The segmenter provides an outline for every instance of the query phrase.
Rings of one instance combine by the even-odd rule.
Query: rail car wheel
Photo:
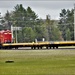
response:
[[[30,48],[33,49],[33,47]]]
[[[50,49],[52,48],[50,47],[49,47]]]
[[[55,49],[54,45],[53,48],[54,49]]]
[[[0,49],[2,49],[2,44],[0,44]]]
[[[36,49],[35,45],[34,48],[35,49]]]
[[[46,46],[46,49],[48,49],[48,46]]]
[[[18,47],[15,47],[15,49],[18,49]]]
[[[32,47],[30,48],[32,49],[36,49],[36,47],[34,46]]]
[[[39,48],[42,49],[42,47]]]
[[[58,49],[58,46],[56,46],[56,49]]]
[[[43,48],[39,46],[36,48],[41,49]]]
[[[30,48],[32,49],[36,49],[36,47],[34,46],[32,47]]]
[[[38,46],[37,48],[39,49],[41,47]]]

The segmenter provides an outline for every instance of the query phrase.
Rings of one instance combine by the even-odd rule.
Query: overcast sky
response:
[[[51,19],[59,19],[59,13],[62,11],[60,10],[65,8],[66,9],[70,9],[74,8],[74,6],[75,0],[65,0],[67,1],[63,0],[65,1],[59,0],[0,0],[0,9],[1,15],[4,15],[8,9],[8,11],[13,11],[14,10],[14,6],[16,6],[18,4],[23,4],[23,7],[26,9],[29,5],[31,7],[34,12],[35,10],[36,15],[37,13],[40,19],[41,18],[45,19],[47,14],[49,14],[51,17]]]

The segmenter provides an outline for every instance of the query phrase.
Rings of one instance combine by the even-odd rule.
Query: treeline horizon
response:
[[[13,11],[9,12],[7,9],[7,13],[6,11],[5,15],[1,21],[2,26],[0,26],[0,30],[4,29],[8,29],[11,30],[11,25],[13,25],[15,27],[19,27],[23,28],[21,30],[17,30],[13,31],[14,39],[16,39],[16,31],[17,33],[17,41],[20,42],[32,42],[36,39],[38,39],[40,42],[40,39],[45,38],[45,41],[60,41],[64,40],[65,41],[69,41],[74,40],[74,22],[73,24],[74,20],[74,9],[70,10],[69,9],[65,10],[67,9],[62,9],[60,14],[59,12],[59,14],[60,18],[58,22],[58,20],[51,20],[51,17],[50,16],[52,15],[48,14],[46,15],[46,19],[38,18],[38,16],[35,12],[35,11],[32,10],[30,6],[29,8],[29,6],[25,9],[22,4],[18,4],[15,6],[14,7]]]

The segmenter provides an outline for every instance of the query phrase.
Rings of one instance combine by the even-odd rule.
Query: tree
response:
[[[32,10],[29,6],[27,9],[27,16],[29,20],[34,20],[38,17],[37,16],[33,10],[32,12]]]
[[[25,27],[24,30],[24,38],[25,42],[30,42],[34,41],[35,35],[35,34],[31,27]]]
[[[3,25],[5,22],[3,18],[2,16],[1,18],[1,12],[0,15],[0,30],[3,30],[4,29],[4,25]]]
[[[66,39],[66,30],[67,32],[68,28],[71,33],[69,33],[69,34],[71,38],[68,40],[73,40],[74,38],[73,32],[74,34],[73,30],[74,31],[73,27],[74,27],[73,23],[74,19],[73,14],[74,14],[74,10],[72,9],[73,10],[66,9],[68,10],[63,9],[60,14],[60,20],[59,24],[60,24],[59,28],[62,33],[62,38],[63,36],[64,40],[66,40],[69,38]]]
[[[61,38],[61,33],[57,26],[57,25],[54,20],[50,20],[50,15],[47,15],[46,18],[45,25],[44,23],[45,29],[45,33],[47,42],[48,41],[54,41],[61,40],[60,36]]]
[[[37,23],[36,20],[37,16],[33,10],[32,12],[32,10],[29,6],[26,10],[22,5],[23,4],[18,5],[18,3],[14,8],[14,10],[12,16],[13,26],[14,26],[18,27],[17,26],[22,27],[22,29],[21,33],[18,32],[18,36],[19,38],[18,39],[20,43],[19,37],[20,38],[23,39],[20,41],[23,42],[27,42],[28,40],[27,41],[26,38],[28,39],[29,37],[30,36],[25,36],[25,34],[30,33],[28,29],[27,27],[31,27],[32,30],[30,31],[32,31],[37,24],[35,23]],[[32,41],[34,36],[33,33],[35,32],[32,32],[32,35],[30,34],[32,36],[29,41],[31,41]],[[21,37],[20,35],[21,35],[22,32],[22,38]],[[26,27],[27,29],[25,29]],[[27,33],[27,31],[28,31],[28,32]],[[31,40],[31,38],[32,38],[32,39]],[[25,39],[24,39],[24,38],[25,38]]]
[[[71,32],[69,28],[66,30],[66,40],[69,41],[71,40]]]
[[[25,24],[25,18],[26,20],[27,13],[25,9],[22,5],[23,4],[18,5],[18,3],[14,8],[13,14],[12,17],[14,25],[15,26],[23,26],[21,27],[25,26],[26,22]],[[14,24],[14,22],[15,22],[15,23]]]
[[[9,16],[11,16],[8,10],[7,11],[4,18],[5,20],[5,25],[6,29],[10,29],[9,30],[11,29],[11,24],[10,20],[11,22],[11,17]]]

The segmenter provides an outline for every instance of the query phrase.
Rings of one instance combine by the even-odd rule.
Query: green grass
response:
[[[0,50],[0,75],[75,75],[75,50]],[[8,60],[14,60],[14,63],[6,63],[4,62]]]

